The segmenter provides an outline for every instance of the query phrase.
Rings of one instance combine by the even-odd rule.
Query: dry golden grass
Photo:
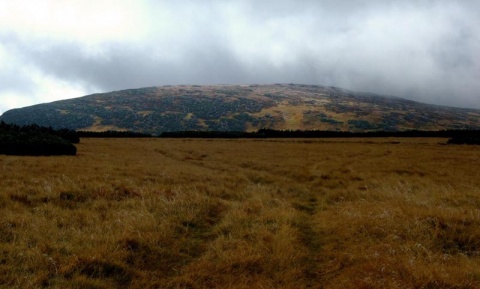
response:
[[[446,140],[432,139],[269,140],[248,140],[84,139],[78,147],[78,157],[28,157],[0,156],[0,288],[358,288],[480,288],[480,174],[478,170],[480,147],[440,145]]]

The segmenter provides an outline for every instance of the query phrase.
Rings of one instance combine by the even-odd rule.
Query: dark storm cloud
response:
[[[15,54],[19,65],[27,65],[52,78],[82,86],[88,93],[138,87],[171,84],[270,83],[302,83],[340,86],[348,89],[388,94],[431,103],[480,108],[480,14],[480,5],[475,1],[381,1],[377,0],[347,1],[334,0],[318,1],[301,1],[279,0],[273,1],[191,1],[146,1],[145,5],[143,38],[131,40],[131,35],[95,44],[93,48],[81,41],[64,41],[60,38],[50,39],[8,36],[8,52]],[[17,70],[16,76],[0,71],[0,85],[15,90],[33,86],[22,70]]]

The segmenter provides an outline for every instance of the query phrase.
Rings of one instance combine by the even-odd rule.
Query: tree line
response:
[[[13,155],[29,155],[33,156],[52,155],[76,155],[77,150],[73,143],[79,143],[80,139],[75,131],[65,129],[55,130],[50,127],[45,127],[34,125],[19,126],[14,124],[6,124],[3,120],[0,124],[0,154]]]
[[[93,131],[80,131],[76,132],[79,137],[82,138],[145,138],[154,137],[150,134],[146,133],[135,132],[129,131],[119,131],[109,130],[107,131],[103,131],[99,132]]]
[[[255,132],[229,131],[189,131],[167,132],[162,133],[159,137],[172,138],[357,138],[404,137],[409,138],[416,137],[439,138],[450,138],[449,143],[459,143],[480,144],[480,130],[450,130],[428,131],[417,130],[401,131],[381,131],[359,132],[337,131],[307,130],[283,130],[261,129]]]

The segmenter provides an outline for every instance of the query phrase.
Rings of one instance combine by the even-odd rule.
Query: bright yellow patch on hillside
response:
[[[142,116],[145,117],[154,113],[154,111],[139,111],[135,113],[137,113],[137,114]]]
[[[102,119],[98,117],[95,117],[95,120],[93,125],[89,127],[79,129],[79,130],[86,131],[98,132],[109,131],[127,131],[129,130],[125,128],[121,128],[113,125],[103,125],[102,123]]]

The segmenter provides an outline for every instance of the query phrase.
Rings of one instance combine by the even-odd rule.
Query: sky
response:
[[[480,0],[261,0],[134,0],[0,0],[0,114],[9,109],[115,90],[152,86],[183,84],[250,84],[293,83],[335,86],[352,90],[392,95],[428,103],[461,107],[480,108]]]

